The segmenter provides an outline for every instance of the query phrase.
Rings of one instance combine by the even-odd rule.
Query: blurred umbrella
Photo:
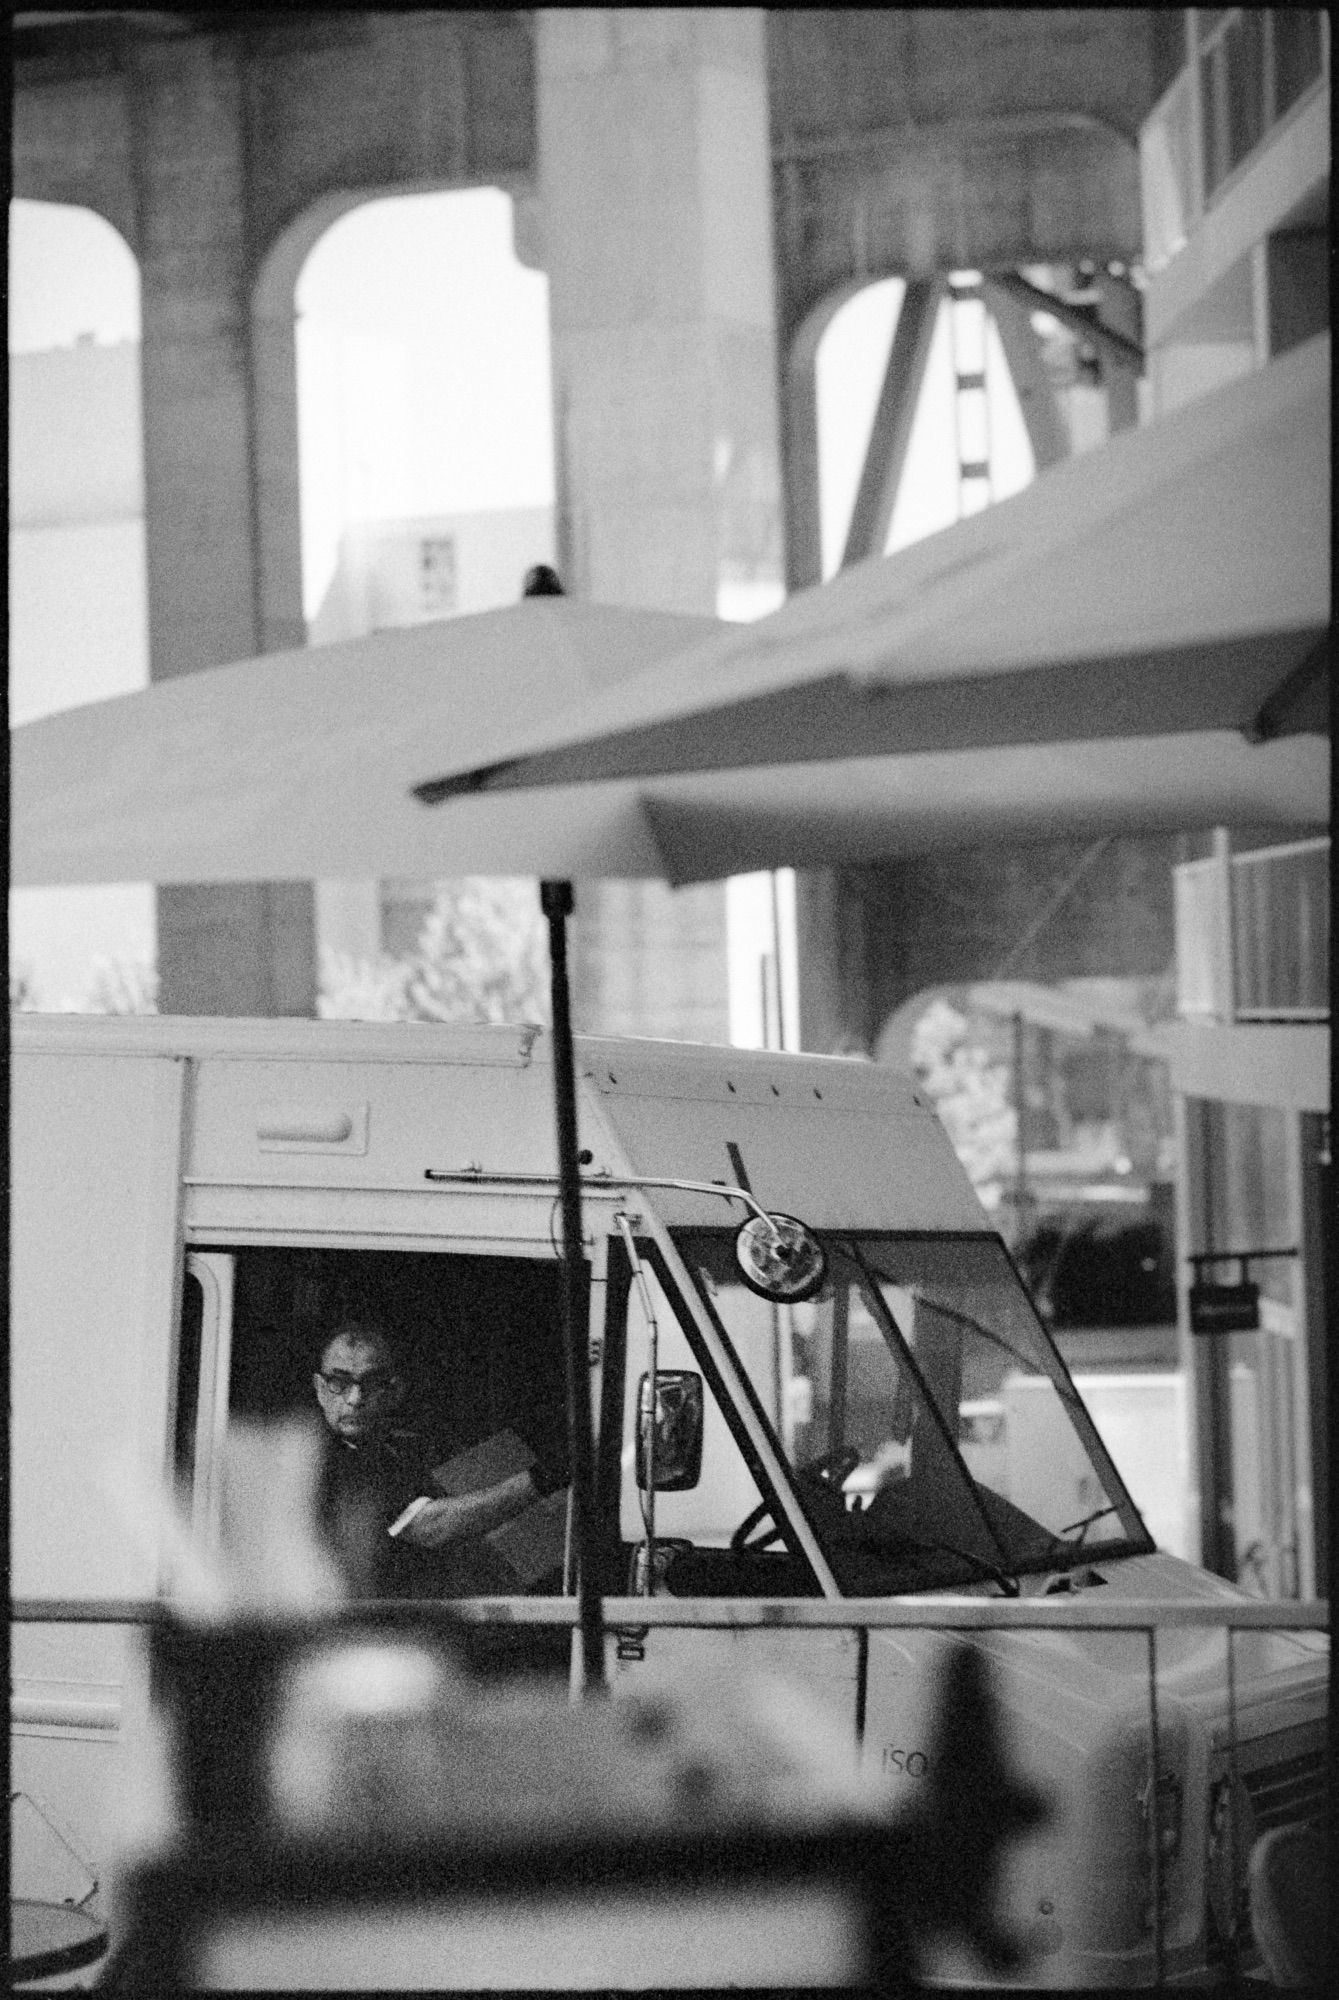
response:
[[[949,844],[1248,823],[1323,822],[1329,813],[1324,664],[1329,622],[1329,340],[1324,336],[1152,425],[1048,471],[1023,492],[893,557],[863,563],[750,627],[541,597],[498,611],[214,669],[27,725],[12,734],[12,874],[16,884],[470,874],[659,877],[678,883],[764,867],[857,864]],[[452,808],[425,812],[409,787]]]
[[[581,789],[570,787],[539,810],[534,801],[482,801],[457,825],[424,810],[410,795],[411,782],[433,761],[477,761],[512,743],[517,729],[559,717],[655,660],[683,650],[718,628],[712,619],[597,605],[545,594],[507,608],[204,670],[26,724],[11,733],[11,878],[15,885],[141,881],[161,883],[387,876],[660,874],[660,856],[634,791],[595,815]]]
[[[1324,818],[1327,809],[1326,660],[1330,614],[1329,340],[1326,335],[1181,410],[1048,471],[1023,492],[893,557],[866,561],[752,626],[721,630],[683,659],[657,665],[560,718],[519,722],[511,755],[452,767],[416,787],[426,803],[583,781],[638,781],[656,839],[674,880],[765,865],[859,861],[955,839]]]

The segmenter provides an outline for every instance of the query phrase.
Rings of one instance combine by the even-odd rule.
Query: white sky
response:
[[[887,279],[857,294],[836,314],[819,347],[817,371],[821,517],[824,578],[838,569],[904,286],[900,279]],[[895,551],[954,523],[960,516],[954,435],[953,362],[947,308],[940,309],[885,553]],[[1020,490],[1035,476],[1035,464],[1018,401],[994,324],[985,328],[992,481],[992,498],[1000,499]],[[981,314],[970,317],[964,333],[979,340]]]
[[[554,475],[547,321],[548,279],[517,262],[512,245],[510,199],[496,189],[484,189],[369,202],[340,219],[311,252],[297,285],[302,485],[304,504],[304,601],[311,617],[330,579],[341,522],[553,504]]]
[[[100,342],[138,339],[141,326],[137,263],[124,240],[109,224],[88,209],[16,200],[10,204],[8,260],[8,347],[13,354],[71,345],[82,334],[91,334]]]
[[[511,200],[497,189],[479,189],[366,203],[339,220],[315,246],[299,278],[297,297],[305,606],[311,616],[331,579],[341,525],[349,521],[552,504],[554,481],[546,278],[518,263],[511,243]],[[116,231],[88,210],[17,201],[11,205],[9,343],[11,353],[72,344],[80,334],[111,342],[139,337],[139,285],[134,257]],[[838,565],[902,288],[888,279],[855,296],[836,316],[819,350],[820,487],[825,576]],[[888,547],[900,548],[958,518],[947,319],[941,313]],[[987,363],[991,389],[991,446],[997,499],[1027,483],[1034,468],[1015,394],[992,327]]]

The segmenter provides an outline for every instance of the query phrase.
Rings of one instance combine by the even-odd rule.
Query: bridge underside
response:
[[[1140,250],[1136,131],[1155,94],[1153,15],[1143,10],[722,10],[20,15],[15,28],[14,195],[92,207],[122,232],[141,265],[150,670],[154,680],[302,642],[293,287],[313,242],[350,205],[395,193],[496,184],[516,198],[518,252],[550,275],[561,563],[572,590],[608,601],[715,612],[724,588],[795,589],[820,577],[815,356],[824,327],[855,291],[889,275],[908,280],[843,554],[853,562],[885,545],[936,315],[950,272],[980,271],[1039,467],[1072,448],[1060,394],[1066,367],[1105,390],[1111,429],[1134,420],[1138,305],[1119,273]],[[876,1046],[881,1023],[919,986],[987,976],[1082,859],[1083,849],[1064,842],[805,877],[800,893],[805,1046]],[[592,885],[582,894],[575,967],[583,1025],[726,1037],[723,891]],[[311,1012],[315,1004],[315,930],[310,886],[163,890],[158,906],[162,1006],[175,1011]],[[1034,975],[1163,971],[1172,956],[1169,839],[1110,842],[1019,968]],[[1056,291],[1061,334],[1037,335],[1023,271]]]

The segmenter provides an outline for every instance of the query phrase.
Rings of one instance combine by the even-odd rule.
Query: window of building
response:
[[[1323,63],[1321,16],[1314,10],[1199,10],[1196,19],[1200,89],[1204,196],[1207,201],[1224,180],[1260,143],[1268,127],[1286,112],[1321,74]]]
[[[1239,164],[1260,141],[1265,124],[1264,16],[1262,10],[1248,9],[1239,13],[1223,32],[1224,69],[1227,97],[1227,153],[1229,170]]]

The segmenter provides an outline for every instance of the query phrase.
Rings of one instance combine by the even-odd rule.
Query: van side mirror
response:
[[[735,1239],[735,1263],[745,1285],[773,1303],[801,1303],[815,1296],[826,1280],[827,1262],[824,1250],[810,1230],[797,1218],[780,1213],[753,1214],[740,1226]]]
[[[648,1490],[652,1468],[656,1493],[692,1490],[701,1477],[704,1423],[703,1378],[693,1370],[661,1370],[657,1372],[654,1420],[654,1448],[652,1452],[651,1377],[645,1373],[640,1378],[637,1397],[636,1482],[641,1491]]]

